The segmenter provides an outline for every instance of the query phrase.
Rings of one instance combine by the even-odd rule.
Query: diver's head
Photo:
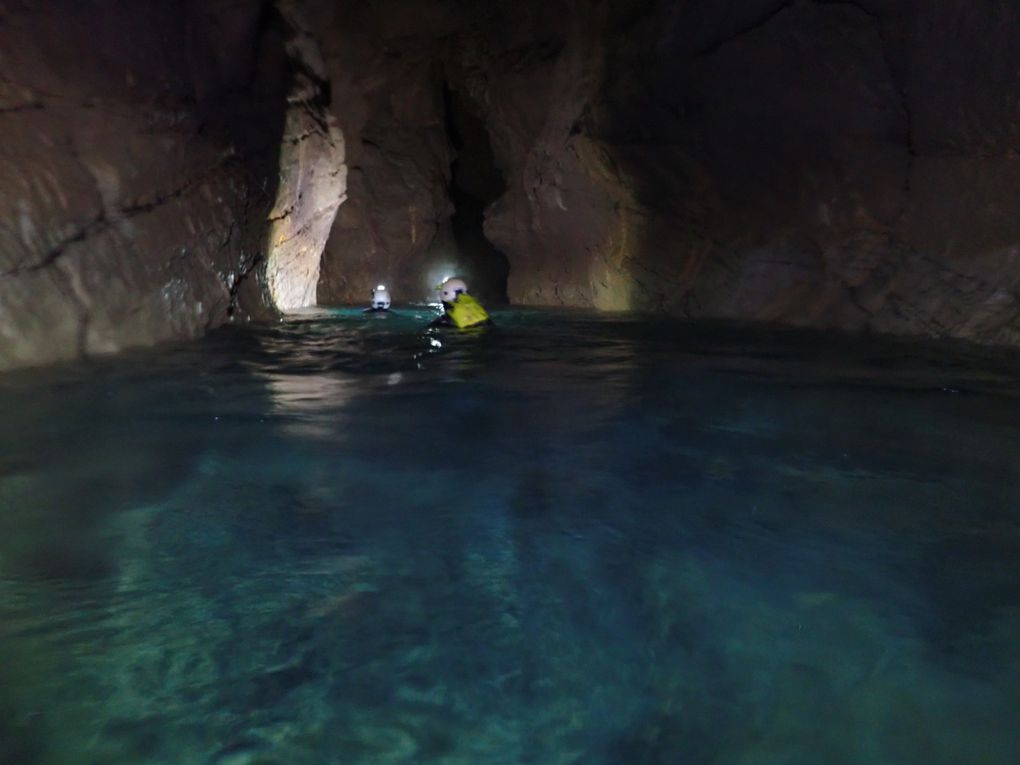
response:
[[[453,277],[445,280],[439,287],[442,302],[451,303],[455,302],[459,295],[468,291],[467,284],[460,278]]]
[[[391,302],[390,295],[385,285],[378,285],[372,290],[371,308],[379,310],[385,310],[389,309]]]

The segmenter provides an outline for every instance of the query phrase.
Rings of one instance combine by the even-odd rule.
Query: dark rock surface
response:
[[[366,303],[373,285],[387,283],[397,302],[434,297],[433,287],[446,275],[461,274],[469,280],[474,291],[487,300],[506,301],[507,259],[484,237],[481,226],[484,208],[506,188],[491,155],[483,109],[460,90],[457,48],[471,31],[481,7],[444,0],[419,3],[408,0],[371,1],[357,4],[310,0],[304,4],[319,33],[333,91],[332,106],[346,139],[349,174],[347,202],[340,208],[323,257],[323,272],[318,293],[320,303]]]
[[[337,3],[326,1],[305,3],[319,35],[332,87],[332,105],[346,140],[348,168],[348,200],[339,211],[323,256],[323,271],[318,293],[320,303],[367,303],[373,286],[385,282],[398,302],[423,298],[428,290],[430,265],[442,257],[443,244],[449,242],[449,219],[453,212],[448,193],[452,155],[445,127],[440,52],[443,37],[461,22],[443,3]]]
[[[344,161],[344,138],[329,107],[331,95],[328,76],[316,36],[298,0],[277,0],[276,7],[289,31],[285,46],[291,68],[284,132],[279,151],[279,184],[275,203],[269,214],[269,228],[266,239],[266,282],[273,304],[283,312],[315,305],[322,253],[337,211],[345,197],[347,168]]]
[[[358,5],[357,22],[337,12],[326,36],[337,112],[361,115],[344,123],[349,143],[358,144],[349,205],[342,210],[330,242],[320,298],[358,299],[379,273],[409,285],[429,269],[427,237],[445,232],[451,139],[443,133],[438,94],[445,86],[484,123],[505,191],[485,212],[485,234],[510,261],[509,297],[519,303],[576,305],[897,333],[963,337],[996,344],[1020,342],[1020,162],[1018,8],[1015,4],[956,0],[828,2],[801,0],[570,2],[461,4],[436,0],[430,3],[371,2]],[[338,44],[351,29],[365,29],[371,19],[374,38],[357,33],[364,51]],[[347,87],[337,90],[339,71],[350,72]]]
[[[274,39],[260,32],[259,5],[166,3],[157,7],[109,2],[4,3],[0,16],[0,255],[0,368],[103,352],[164,339],[193,336],[226,319],[231,310],[259,310],[258,290],[245,302],[238,297],[258,254],[257,225],[274,190],[263,190],[281,125],[262,123],[263,130],[249,131],[243,128],[282,87],[282,57],[273,58]],[[264,91],[241,100],[232,89],[255,78]],[[281,121],[281,112],[262,119]]]
[[[265,277],[265,260],[277,254],[268,244],[266,219],[274,205],[282,222],[304,233],[318,210],[283,209],[276,197],[280,177],[284,194],[308,186],[306,165],[281,155],[281,145],[311,145],[312,140],[283,141],[285,129],[295,132],[323,111],[297,75],[307,57],[296,52],[298,35],[283,3],[278,8],[258,0],[180,0],[162,3],[48,0],[0,4],[0,291],[0,369],[114,351],[130,346],[196,336],[232,317],[271,316],[273,285]]]
[[[1012,42],[1020,21],[1015,4],[946,2],[835,2],[647,3],[568,27],[557,55],[529,72],[496,71],[486,60],[479,101],[497,104],[498,114],[488,122],[498,130],[508,177],[524,177],[489,213],[488,236],[511,257],[510,295],[516,302],[576,304],[910,334],[949,335],[1005,344],[1019,341],[1020,149],[1020,51]],[[536,111],[534,82],[540,72],[559,86],[527,133],[505,115]]]
[[[234,316],[262,316],[312,303],[365,303],[372,285],[385,281],[398,301],[421,299],[443,275],[460,271],[485,300],[603,308],[1018,344],[1020,330],[1020,5],[989,0],[628,0],[465,3],[459,0],[232,0],[137,3],[6,0],[0,11],[0,369],[198,334]]]

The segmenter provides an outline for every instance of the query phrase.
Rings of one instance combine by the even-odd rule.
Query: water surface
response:
[[[262,329],[225,329],[198,343],[133,353],[103,361],[0,376],[0,764],[132,763],[291,765],[327,763],[747,764],[1014,764],[1020,751],[1020,360],[1003,353],[576,313],[496,312],[497,329],[477,333],[425,332],[426,312],[407,308],[392,317],[329,310]]]

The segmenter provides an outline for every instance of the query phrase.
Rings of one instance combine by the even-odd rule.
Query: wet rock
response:
[[[340,208],[323,255],[323,272],[317,295],[322,303],[367,302],[371,288],[380,283],[388,284],[396,302],[424,299],[430,287],[428,263],[452,259],[443,238],[453,211],[448,195],[453,157],[446,132],[440,54],[443,36],[465,22],[450,3],[440,2],[419,4],[364,3],[342,10],[323,3],[312,4],[332,88],[332,109],[347,140],[347,159],[350,170],[347,202]],[[442,274],[437,272],[430,277],[438,281]]]
[[[318,44],[298,3],[281,0],[278,6],[290,29],[286,47],[294,72],[287,97],[288,105],[279,162],[280,181],[275,204],[269,214],[266,275],[268,290],[275,306],[284,311],[315,305],[321,256],[338,208],[345,199],[347,170],[344,160],[344,138],[328,105],[330,97],[328,77]]]
[[[1000,4],[973,8],[957,0],[934,3],[752,1],[728,5],[650,1],[595,6],[561,2],[451,10],[449,2],[425,3],[420,23],[407,30],[401,3],[366,3],[323,32],[333,73],[358,71],[334,89],[334,108],[345,114],[345,133],[359,146],[349,208],[342,209],[327,250],[320,298],[360,300],[376,274],[391,281],[415,274],[401,290],[416,289],[435,249],[450,252],[450,239],[431,248],[422,239],[443,236],[452,141],[442,139],[436,94],[445,87],[479,116],[506,190],[484,209],[484,235],[510,262],[508,290],[512,302],[635,310],[841,329],[961,337],[985,342],[1014,343],[1018,341],[1018,210],[1017,52],[1008,39],[1018,11]],[[359,29],[355,47],[340,29]]]
[[[511,259],[510,298],[521,302],[575,304],[911,334],[950,335],[994,342],[1016,342],[1016,213],[1013,190],[1017,189],[1015,86],[1017,55],[998,30],[1015,22],[1016,11],[1001,7],[963,12],[961,4],[743,3],[739,9],[703,4],[635,4],[629,17],[571,21],[560,53],[540,66],[558,87],[541,122],[522,140],[508,119],[492,119],[493,129],[504,133],[504,160],[525,178],[491,209],[485,231]],[[480,100],[506,113],[529,99],[531,79],[487,64],[488,84]],[[979,60],[993,76],[968,89],[967,66]],[[628,34],[613,34],[622,21]]]
[[[260,288],[245,288],[261,260],[266,217],[273,198],[289,71],[281,23],[257,2],[175,3],[129,7],[103,0],[87,4],[48,2],[4,4],[0,29],[0,123],[4,138],[0,157],[0,370],[198,335],[232,317],[268,316],[270,304]]]
[[[524,304],[583,306],[1013,344],[1020,342],[1020,128],[1020,53],[1013,39],[1020,11],[1004,3],[770,0],[723,4],[645,0],[589,4],[560,0],[538,3],[371,0],[351,6],[320,0],[177,2],[128,8],[107,0],[3,4],[0,43],[0,369],[199,334],[231,318],[257,318],[315,303],[365,302],[372,286],[386,281],[398,301],[422,299],[441,276],[461,270],[483,291]]]

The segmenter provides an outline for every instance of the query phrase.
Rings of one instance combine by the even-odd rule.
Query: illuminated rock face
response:
[[[274,206],[270,212],[266,248],[266,283],[275,308],[286,311],[315,305],[322,253],[339,206],[343,202],[346,190],[346,169],[343,137],[328,106],[329,97],[327,77],[316,40],[308,30],[303,13],[296,3],[280,1],[277,7],[288,23],[291,33],[286,43],[286,50],[295,70],[287,97],[287,112],[279,160],[279,183]]]
[[[433,282],[455,270],[519,303],[627,310],[1020,344],[1020,48],[1014,40],[1020,12],[1013,3],[901,0],[686,2],[627,0],[612,3],[424,0],[222,0],[139,3],[42,1],[0,3],[0,369],[197,335],[232,318],[266,317],[320,301],[366,303],[373,285],[387,283],[396,302],[424,297]]]
[[[345,190],[345,166],[343,162],[343,137],[330,117],[316,122],[302,107],[292,108],[288,112],[280,163],[280,182],[276,203],[270,213],[267,241],[266,283],[274,305],[282,312],[316,305],[316,291],[319,280],[321,255]]]
[[[257,279],[267,214],[275,193],[276,164],[282,129],[287,66],[280,25],[265,17],[258,2],[158,3],[70,3],[45,0],[37,3],[3,3],[0,20],[0,369],[114,351],[125,347],[196,336],[234,316],[265,316],[270,312]]]

